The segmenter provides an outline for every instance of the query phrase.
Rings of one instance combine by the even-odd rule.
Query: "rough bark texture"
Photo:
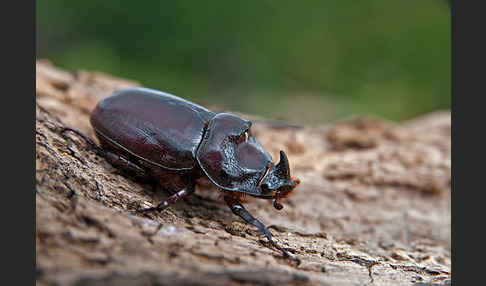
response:
[[[143,214],[137,211],[138,206],[150,207],[166,198],[167,194],[153,191],[153,186],[140,184],[120,174],[76,134],[59,132],[64,125],[75,128],[94,139],[89,120],[89,113],[100,99],[118,88],[134,86],[136,82],[115,78],[101,73],[83,72],[69,73],[55,67],[46,61],[37,61],[36,120],[36,278],[38,285],[302,285],[449,285],[451,277],[450,216],[451,169],[450,112],[439,112],[401,124],[370,118],[363,118],[317,127],[298,127],[255,119],[253,129],[260,141],[276,159],[280,149],[287,151],[293,174],[300,179],[301,183],[282,211],[275,210],[269,201],[251,200],[246,208],[271,229],[277,242],[286,247],[303,262],[299,265],[282,258],[280,253],[270,247],[256,229],[234,216],[218,196],[218,191],[212,186],[201,186],[189,201],[183,201],[161,213]]]

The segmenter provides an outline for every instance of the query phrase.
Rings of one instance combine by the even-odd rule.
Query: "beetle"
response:
[[[93,146],[114,166],[142,180],[153,180],[161,187],[169,192],[170,196],[155,207],[143,209],[142,211],[162,211],[195,191],[198,179],[207,178],[221,191],[225,202],[232,212],[256,228],[265,235],[269,242],[283,253],[284,257],[292,257],[289,253],[273,241],[271,232],[247,211],[241,202],[245,195],[263,199],[273,199],[273,205],[278,211],[283,208],[280,199],[287,197],[301,181],[291,177],[288,159],[284,151],[280,151],[280,160],[275,165],[271,156],[258,141],[251,131],[251,122],[237,115],[229,113],[216,113],[201,106],[171,94],[143,87],[135,87],[116,90],[113,94],[101,100],[91,114],[90,122],[101,146],[96,145],[93,141],[75,129],[65,128],[80,135]]]

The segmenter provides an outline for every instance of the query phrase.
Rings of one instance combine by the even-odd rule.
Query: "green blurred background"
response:
[[[37,58],[46,58],[69,70],[96,70],[135,80],[145,86],[165,91],[203,104],[251,114],[256,114],[272,119],[283,119],[299,124],[316,124],[359,115],[372,115],[393,120],[404,120],[438,109],[449,109],[451,100],[450,65],[450,3],[442,0],[292,1],[225,1],[221,0],[201,1],[83,1],[46,0],[37,2]]]

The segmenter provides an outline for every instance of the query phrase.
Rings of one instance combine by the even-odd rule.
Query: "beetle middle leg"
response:
[[[191,194],[195,191],[195,189],[194,185],[190,185],[175,193],[170,196],[164,201],[160,203],[155,207],[148,208],[139,210],[142,212],[152,211],[155,210],[159,212],[163,211],[164,210],[174,204],[181,199]]]
[[[270,243],[276,248],[281,251],[285,258],[290,258],[294,260],[300,265],[300,260],[292,255],[289,254],[285,249],[280,246],[272,239],[272,235],[268,229],[257,219],[252,216],[244,207],[239,200],[231,196],[225,195],[224,199],[226,203],[233,213],[239,216],[248,223],[258,228],[260,233],[264,234]]]

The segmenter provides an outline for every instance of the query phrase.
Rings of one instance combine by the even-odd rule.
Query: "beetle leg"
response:
[[[248,223],[258,228],[259,231],[266,236],[269,241],[272,241],[272,235],[264,225],[250,214],[244,207],[240,202],[231,197],[224,197],[225,201],[232,211],[235,214],[239,216]]]
[[[90,138],[85,135],[79,131],[75,129],[69,127],[65,127],[63,128],[62,128],[61,132],[60,132],[63,137],[65,132],[70,131],[74,133],[80,137],[85,141],[98,152],[99,152],[102,154],[104,153],[104,149],[99,146]]]
[[[112,165],[128,175],[139,181],[144,182],[148,182],[152,180],[151,175],[143,168],[136,163],[133,162],[121,155],[106,149],[103,149],[103,157]]]
[[[151,177],[143,168],[136,163],[131,161],[123,156],[107,149],[97,145],[93,140],[77,130],[69,127],[64,127],[60,133],[64,136],[64,132],[70,131],[81,137],[85,141],[91,146],[95,149],[98,154],[103,157],[112,165],[122,170],[129,175],[133,177],[137,180],[144,182],[150,181]]]
[[[155,210],[160,212],[164,210],[170,206],[174,204],[179,200],[191,194],[195,191],[195,187],[187,187],[175,193],[170,196],[164,201],[160,203],[155,207],[148,208],[140,210],[141,212],[151,211]]]
[[[294,259],[300,265],[300,260],[289,254],[285,249],[280,246],[272,239],[272,235],[268,229],[258,220],[251,215],[243,206],[240,201],[230,196],[225,196],[224,198],[226,203],[230,208],[234,214],[238,215],[248,223],[258,228],[260,233],[264,234],[270,243],[276,248],[281,251],[284,257]]]
[[[170,190],[172,189],[161,188],[159,183],[153,188],[157,191],[159,191],[160,190],[165,192],[168,193],[169,197],[175,195],[177,192]],[[183,196],[182,199],[186,204],[190,205],[194,205],[196,204],[192,203],[189,196]]]

